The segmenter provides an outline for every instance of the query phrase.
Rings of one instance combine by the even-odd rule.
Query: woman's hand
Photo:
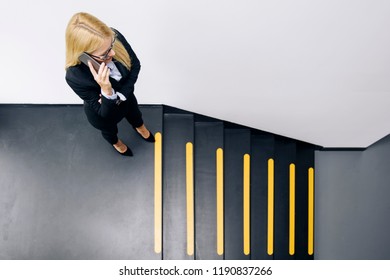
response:
[[[95,80],[99,85],[104,93],[108,95],[108,96],[112,95],[112,88],[111,84],[109,80],[110,70],[104,62],[102,63],[101,64],[99,69],[97,73],[95,69],[94,69],[90,61],[88,61],[88,64],[91,72]]]

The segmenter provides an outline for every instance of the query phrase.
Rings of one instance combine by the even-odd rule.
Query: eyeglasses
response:
[[[115,35],[112,42],[110,47],[103,55],[99,56],[94,55],[90,54],[89,55],[94,58],[101,60],[105,60],[109,58],[109,54],[111,51],[116,41],[116,39],[117,35],[115,33]]]

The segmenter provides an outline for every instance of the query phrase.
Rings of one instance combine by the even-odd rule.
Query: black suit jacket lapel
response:
[[[120,83],[118,81],[111,77],[109,77],[109,79],[114,90],[118,90],[116,89],[120,88]]]
[[[124,78],[129,74],[129,73],[128,69],[121,63],[117,61],[114,62],[117,68],[121,74],[123,79]]]
[[[116,81],[116,80],[110,77],[110,81],[112,85],[115,90],[119,90],[121,88],[123,80],[124,81],[125,81],[127,76],[129,75],[130,71],[123,65],[119,62],[118,61],[114,61],[115,64],[120,73],[121,73],[122,77],[120,81]]]

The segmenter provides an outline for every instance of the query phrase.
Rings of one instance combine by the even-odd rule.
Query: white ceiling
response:
[[[7,2],[0,18],[0,29],[6,43],[0,46],[1,53],[6,54],[2,59],[7,68],[0,69],[1,84],[0,103],[81,103],[64,82],[64,31],[68,20],[75,11],[86,11],[91,12],[122,32],[130,42],[141,60],[142,68],[135,92],[141,104],[165,104],[264,130],[326,147],[353,148],[367,147],[390,133],[390,1],[386,0],[271,0],[188,0],[110,1],[116,12],[107,12],[107,1],[99,0],[92,7],[88,1],[52,3],[48,1],[31,2],[26,0]],[[14,73],[20,73],[21,68],[26,74],[22,80]],[[25,15],[19,12],[22,6],[31,12]],[[30,55],[41,52],[42,57]]]
[[[326,147],[336,147],[359,148],[368,146],[390,133],[390,1],[340,0],[334,1],[290,0],[268,1],[230,1],[203,2],[175,4],[176,11],[163,16],[159,13],[152,13],[153,21],[159,25],[157,29],[161,35],[155,40],[165,41],[168,45],[153,58],[161,62],[161,68],[151,76],[161,76],[164,80],[161,84],[174,90],[163,95],[170,105],[312,143]],[[168,77],[160,74],[167,70],[175,74]]]

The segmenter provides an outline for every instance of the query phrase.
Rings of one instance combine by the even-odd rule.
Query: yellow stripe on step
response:
[[[295,252],[295,164],[291,163],[289,167],[289,254],[294,256]]]
[[[187,216],[187,254],[191,256],[194,254],[194,178],[193,171],[194,173],[193,166],[193,144],[189,142],[186,145],[186,194]]]
[[[244,157],[243,162],[244,177],[243,175],[243,236],[244,250],[243,250],[245,255],[249,255],[250,253],[250,155],[245,153]]]
[[[267,230],[267,251],[268,255],[273,255],[274,251],[274,160],[269,158],[268,163],[268,209]]]
[[[309,255],[313,255],[314,251],[314,170],[313,168],[309,168],[308,173],[308,253]]]
[[[154,173],[155,171],[154,178],[154,239],[155,237],[154,247],[155,253],[161,253],[162,249],[162,136],[159,132],[155,134],[155,149],[154,154],[155,160]]]
[[[223,255],[224,251],[224,201],[223,199],[224,195],[224,191],[223,168],[224,170],[223,161],[223,149],[219,147],[216,151],[216,200],[217,210],[216,208],[217,216],[217,255]]]

